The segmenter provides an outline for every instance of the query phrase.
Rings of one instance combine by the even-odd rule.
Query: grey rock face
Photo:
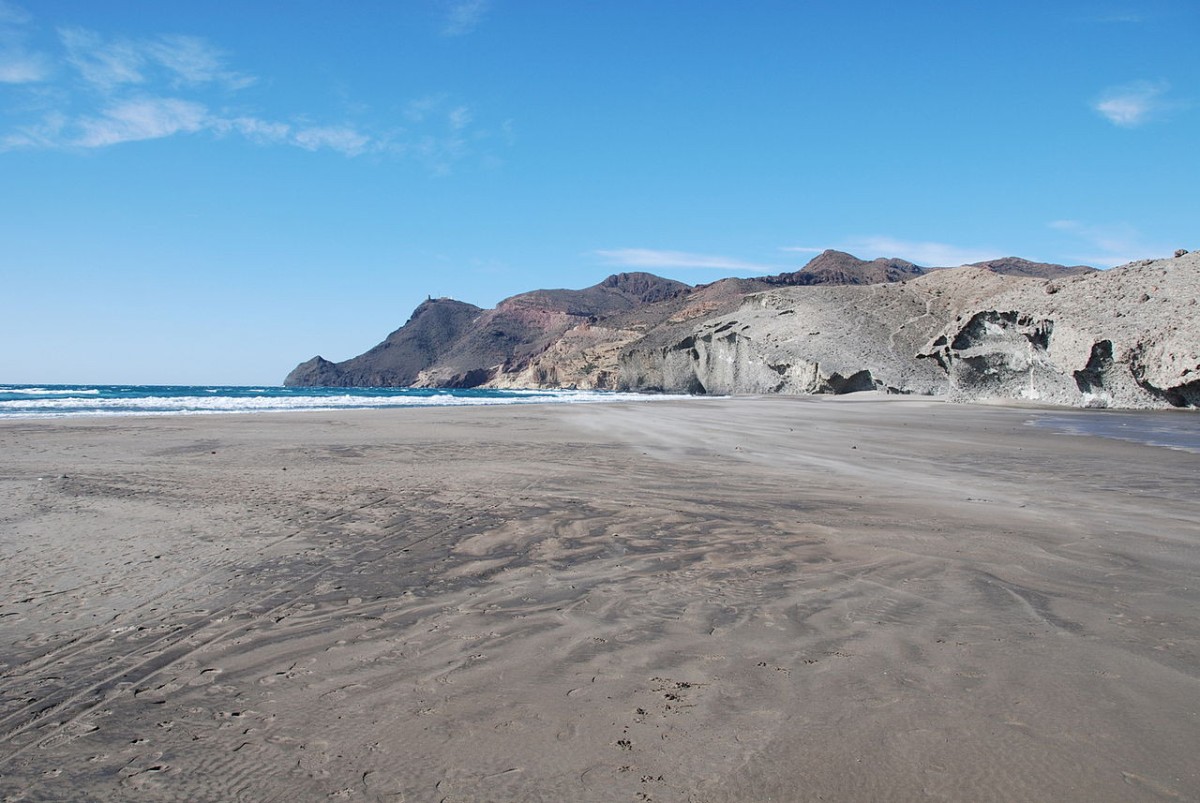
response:
[[[689,334],[668,345],[646,350],[635,342],[620,355],[620,386],[634,389],[647,387],[673,391],[715,393],[770,393],[803,394],[883,390],[900,393],[935,393],[946,383],[937,368],[918,361],[914,356],[931,328],[932,295],[912,284],[884,284],[865,286],[788,288],[749,295],[736,311],[697,323]]]
[[[1055,279],[1032,278],[1022,269],[999,272],[992,265],[936,271],[908,282],[864,286],[788,288],[749,295],[735,312],[699,320],[672,342],[646,347],[646,339],[628,345],[619,356],[619,387],[705,393],[840,393],[866,389],[942,396],[961,401],[1014,399],[1075,406],[1138,408],[1199,405],[1200,393],[1200,306],[1200,257],[1187,255],[1173,260],[1139,262],[1109,271],[1058,271]]]
[[[1018,285],[989,299],[989,307],[950,324],[922,353],[935,361],[946,371],[952,399],[1025,399],[1077,406],[1138,408],[1161,407],[1196,407],[1200,400],[1200,256],[1187,254],[1170,260],[1136,262],[1097,274],[1075,276],[1065,281],[1037,281]]]
[[[921,355],[932,359],[948,373],[950,395],[961,398],[1057,399],[1064,403],[1072,387],[1070,377],[1057,370],[1046,353],[1055,327],[1052,320],[1032,318],[1017,311],[988,310],[975,313],[955,334],[950,343],[944,333],[932,343],[934,349]]]
[[[490,311],[442,298],[422,305],[406,325],[368,353],[338,365],[316,357],[291,372],[287,384],[461,387],[580,387],[719,394],[760,393],[806,394],[869,391],[942,396],[962,401],[1020,399],[1065,405],[1132,408],[1200,406],[1200,254],[1137,262],[1107,271],[1035,263],[1012,257],[971,266],[926,271],[902,260],[863,261],[839,252],[825,252],[796,274],[722,281],[694,288],[647,274],[618,274],[586,290],[544,290],[513,296]]]
[[[1087,266],[1073,266],[1069,267],[1055,264],[1034,262],[1016,257],[1003,258],[970,264],[964,267],[976,267],[985,269],[998,274],[1010,276],[1020,276],[1032,278],[1060,278],[1064,276],[1094,273],[1097,269]]]

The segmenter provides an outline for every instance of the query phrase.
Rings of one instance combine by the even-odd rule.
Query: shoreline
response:
[[[1186,705],[1200,685],[1200,601],[1195,454],[1115,440],[1061,436],[1025,425],[1031,416],[1074,409],[951,404],[934,398],[764,397],[625,403],[345,410],[304,417],[265,414],[0,420],[0,498],[4,515],[0,552],[11,587],[0,608],[0,794],[118,800],[317,798],[670,800],[1129,799],[1200,796],[1190,745],[1200,740],[1200,723]]]
[[[354,410],[410,409],[427,407],[496,406],[552,403],[577,404],[711,400],[802,399],[842,402],[922,400],[976,406],[1039,410],[1144,413],[1175,411],[1195,412],[1195,408],[1079,407],[1016,398],[962,399],[946,395],[902,394],[868,391],[843,394],[792,395],[788,394],[684,395],[662,392],[528,388],[473,389],[401,388],[310,388],[239,386],[30,386],[0,385],[0,420],[62,420],[117,417],[154,417],[259,414],[282,412],[332,412]]]
[[[966,402],[945,397],[867,392],[833,395],[772,395],[768,394],[680,397],[669,394],[642,394],[646,399],[593,400],[566,404],[591,406],[596,404],[613,405],[674,402],[782,402],[833,404],[910,404],[925,403],[984,409],[995,408],[1026,412],[1038,416],[1027,421],[1027,425],[1060,434],[1113,439],[1186,452],[1200,455],[1200,429],[1184,426],[1147,433],[1145,424],[1139,434],[1117,433],[1100,423],[1107,419],[1128,419],[1184,424],[1187,415],[1197,411],[1185,408],[1146,409],[1134,408],[1080,408],[1025,400],[999,399]],[[558,406],[565,403],[549,401],[531,401],[518,404],[482,404],[325,408],[316,409],[302,408],[291,409],[97,413],[56,415],[0,416],[0,425],[39,422],[52,426],[58,423],[154,420],[219,418],[255,420],[264,416],[302,414],[332,414],[398,412],[420,410],[523,407]],[[1073,418],[1092,418],[1095,423],[1082,426],[1069,422]]]
[[[78,418],[120,416],[194,415],[408,408],[453,406],[498,406],[544,403],[591,403],[619,401],[623,399],[660,401],[688,397],[668,394],[641,394],[613,391],[586,391],[555,389],[345,388],[240,387],[226,386],[111,386],[107,385],[40,387],[0,386],[0,420]]]

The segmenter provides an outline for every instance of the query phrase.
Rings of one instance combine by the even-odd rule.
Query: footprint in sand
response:
[[[217,668],[209,668],[201,671],[199,675],[188,682],[188,685],[194,687],[208,685],[213,683],[222,670]]]

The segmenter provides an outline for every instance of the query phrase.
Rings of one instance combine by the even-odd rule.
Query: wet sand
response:
[[[0,422],[0,799],[13,800],[797,801],[817,800],[1142,801],[1200,799],[1200,493],[1200,455],[1133,443],[1061,434],[1026,425],[1038,410],[851,397],[706,400],[570,407],[450,408],[310,414]]]

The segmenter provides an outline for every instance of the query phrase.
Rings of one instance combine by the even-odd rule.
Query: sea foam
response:
[[[392,389],[370,388],[356,389],[171,386],[117,386],[25,388],[0,386],[0,418],[51,418],[70,417],[225,414],[269,412],[291,412],[438,406],[481,406],[527,404],[581,404],[622,401],[642,401],[689,397],[611,392],[559,390],[504,390]]]

